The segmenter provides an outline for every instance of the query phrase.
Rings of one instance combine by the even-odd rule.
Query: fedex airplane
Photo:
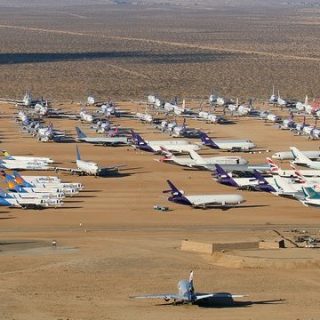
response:
[[[211,138],[210,139],[206,133],[202,132],[200,136],[203,145],[215,149],[220,149],[230,151],[242,151],[247,152],[255,148],[257,146],[250,140],[217,140],[213,141]]]
[[[249,177],[242,177],[238,178],[232,177],[232,175],[228,173],[219,165],[215,165],[216,167],[216,181],[222,184],[238,188],[244,190],[260,191],[267,192],[276,192],[276,188],[272,185],[273,183],[273,178],[266,178],[261,175],[257,170],[253,170],[253,176],[248,178]]]
[[[177,189],[173,183],[169,180],[167,180],[168,186],[169,184],[170,189],[162,192],[167,193],[171,193],[171,195],[168,199],[169,201],[185,205],[191,206],[195,208],[200,208],[205,209],[209,207],[216,208],[226,208],[235,206],[240,204],[245,201],[241,195],[237,194],[222,194],[200,195],[185,195],[183,191]]]
[[[168,302],[168,301],[172,300],[174,304],[198,304],[202,301],[208,301],[211,303],[228,304],[233,303],[233,298],[239,298],[246,297],[246,295],[233,294],[229,293],[222,292],[212,293],[200,293],[196,292],[194,288],[193,277],[193,271],[191,271],[188,280],[180,280],[178,283],[178,293],[174,294],[157,294],[151,295],[133,296],[129,298],[142,299],[163,299]]]
[[[134,146],[134,147],[144,151],[150,152],[157,153],[161,152],[162,147],[172,152],[184,153],[189,152],[192,150],[196,151],[200,150],[200,146],[195,144],[192,144],[185,140],[176,140],[150,141],[146,141],[138,134],[134,132],[132,132],[132,138]]]

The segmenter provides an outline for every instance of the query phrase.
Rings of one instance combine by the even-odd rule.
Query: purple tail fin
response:
[[[214,142],[206,133],[202,132],[200,134],[200,138],[203,144],[204,145],[215,149],[219,149],[219,146],[216,144]]]
[[[173,195],[178,196],[182,196],[182,194],[170,180],[167,180],[167,182],[170,188],[170,190],[163,191],[165,192],[169,192]]]
[[[238,187],[240,186],[236,183],[236,182],[221,166],[217,164],[215,164],[216,169],[216,173],[217,177],[219,183],[231,186]]]

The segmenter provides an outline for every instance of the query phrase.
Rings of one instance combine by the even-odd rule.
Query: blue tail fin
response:
[[[219,149],[219,146],[216,144],[214,142],[206,133],[202,132],[200,134],[200,138],[203,144],[204,145],[215,149]]]
[[[87,137],[83,131],[78,127],[75,127],[77,134],[78,138],[86,138]]]
[[[77,160],[81,160],[80,154],[77,144],[76,146],[76,158]]]
[[[13,175],[15,180],[18,185],[25,187],[32,187],[32,185],[24,179],[23,178],[17,171],[13,171]]]

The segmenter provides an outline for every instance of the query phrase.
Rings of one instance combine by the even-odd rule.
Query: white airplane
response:
[[[293,164],[297,164],[299,165],[308,167],[312,169],[320,169],[320,161],[312,161],[309,157],[304,154],[299,150],[295,147],[290,147],[290,151],[291,150],[294,157],[294,159],[292,162]]]
[[[320,170],[298,170],[297,168],[293,167],[293,169],[287,169],[289,170],[283,169],[282,169],[270,158],[266,158],[268,163],[270,167],[270,170],[272,174],[278,175],[281,177],[288,178],[297,176],[298,173],[304,177],[320,177]]]
[[[186,108],[185,98],[184,100],[183,98],[183,102],[181,107],[175,104],[169,103],[168,102],[164,104],[164,110],[167,112],[172,112],[176,114],[177,115],[181,115],[186,113],[190,113],[191,110],[187,109]]]
[[[85,110],[81,110],[79,114],[80,116],[80,120],[86,122],[92,123],[94,119],[93,120],[93,115],[89,113]]]
[[[29,183],[25,183],[19,184],[16,182],[14,177],[7,174],[5,174],[5,180],[7,184],[10,191],[22,193],[41,193],[50,194],[55,198],[61,198],[65,196],[63,195],[72,195],[76,193],[78,193],[79,192],[73,189],[60,188],[53,185],[53,186],[42,184],[44,185],[32,185]]]
[[[5,160],[11,160],[24,161],[28,162],[29,161],[36,161],[50,163],[54,163],[54,160],[51,159],[47,157],[42,157],[24,156],[17,156],[9,154],[6,150],[1,150],[5,158],[2,159]]]
[[[82,190],[83,190],[83,185],[80,183],[65,183],[60,181],[60,179],[55,180],[49,179],[51,177],[45,177],[45,178],[34,176],[21,176],[17,171],[13,171],[13,175],[15,182],[19,185],[26,187],[44,186],[47,188],[58,188],[62,190],[63,194],[74,193],[76,193]]]
[[[133,132],[132,133],[132,138],[134,147],[144,151],[157,153],[160,152],[162,147],[168,150],[173,152],[184,153],[189,152],[192,150],[196,151],[200,150],[200,146],[195,144],[192,144],[185,140],[174,140],[152,141],[145,141],[140,135]]]
[[[282,152],[278,152],[273,154],[272,157],[273,159],[284,160],[293,160],[294,158],[294,156],[292,152],[290,151],[284,151]],[[307,157],[312,160],[316,160],[320,159],[320,151],[313,150],[311,151],[300,151],[301,153]]]
[[[167,193],[171,193],[171,195],[168,199],[169,201],[185,205],[191,206],[195,208],[200,208],[205,209],[209,207],[216,208],[224,208],[233,207],[242,203],[245,201],[242,195],[236,194],[222,194],[200,195],[185,195],[183,190],[178,190],[170,180],[167,180],[168,185],[169,183],[170,189],[163,192]]]
[[[49,170],[50,168],[47,162],[39,161],[27,161],[15,160],[5,159],[1,159],[0,162],[0,167],[1,169],[18,170]]]
[[[276,104],[278,100],[278,96],[275,95],[275,88],[273,85],[273,89],[272,94],[269,99],[269,103],[274,104]]]
[[[200,137],[203,145],[215,149],[220,149],[230,151],[249,151],[255,148],[257,146],[250,140],[238,140],[240,139],[234,140],[214,140],[214,141],[210,138],[209,138],[207,134],[203,132],[201,132]]]
[[[161,100],[155,96],[154,95],[150,95],[147,97],[148,103],[148,104],[152,105],[157,108],[160,108],[162,104]]]
[[[90,161],[86,161],[81,159],[80,153],[78,148],[76,145],[76,163],[77,167],[76,169],[70,168],[62,168],[58,167],[54,169],[57,171],[68,171],[74,174],[93,176],[99,176],[103,177],[108,176],[117,175],[119,171],[119,167],[121,167],[124,165],[121,165],[109,167],[100,168],[97,163]]]
[[[216,164],[225,165],[246,165],[248,162],[244,159],[240,157],[235,156],[231,156],[223,157],[225,156],[215,157],[207,157],[205,158],[201,156],[195,151],[191,150],[189,153],[190,157],[176,157],[169,151],[163,147],[160,148],[165,155],[166,156],[156,161],[165,162],[173,162],[173,163],[181,166],[190,167],[207,168]]]
[[[221,116],[209,112],[201,111],[198,114],[198,119],[203,120],[204,120],[209,123],[224,123],[228,121]]]
[[[15,179],[15,181],[19,184],[21,184],[25,182],[33,184],[45,184],[49,186],[60,187],[68,187],[79,190],[79,191],[84,189],[84,187],[81,183],[63,182],[62,183],[61,179],[55,176],[30,176],[20,175],[17,171],[13,171],[13,175]]]
[[[296,109],[299,111],[304,111],[309,114],[311,114],[312,108],[313,107],[309,104],[308,100],[308,96],[306,95],[304,103],[303,103],[299,101],[296,104]]]
[[[287,101],[281,98],[279,91],[278,92],[277,104],[281,107],[283,107],[287,106]]]
[[[18,196],[14,196],[11,194],[6,193],[2,193],[1,195],[0,193],[0,206],[4,206],[21,208],[26,209],[35,209],[52,207],[56,208],[62,206],[63,202],[59,199],[52,199],[30,198],[23,198]]]
[[[199,304],[203,303],[208,302],[213,305],[216,304],[222,305],[226,304],[229,305],[233,303],[233,299],[238,298],[246,297],[246,295],[233,294],[229,293],[222,292],[210,293],[199,293],[195,292],[193,281],[193,271],[191,271],[189,276],[189,280],[180,280],[178,283],[178,293],[174,294],[159,294],[151,295],[133,296],[129,298],[142,299],[163,299],[168,302],[168,301],[172,300],[174,304]]]
[[[110,146],[123,145],[127,145],[128,143],[128,138],[126,137],[87,137],[84,133],[80,128],[76,127],[77,136],[77,140],[81,142],[85,142],[94,144],[99,145]]]
[[[138,111],[135,115],[135,117],[143,122],[150,123],[154,122],[153,121],[153,119],[152,115],[145,112],[146,113],[138,113]]]

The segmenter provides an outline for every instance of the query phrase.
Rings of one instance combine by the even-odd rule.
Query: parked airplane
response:
[[[145,141],[140,135],[133,132],[132,133],[132,138],[134,146],[134,147],[144,151],[157,153],[162,151],[161,150],[161,146],[168,150],[173,152],[184,153],[189,152],[192,150],[196,150],[194,151],[200,150],[200,146],[198,145],[192,144],[185,140],[177,140],[149,141]]]
[[[294,156],[292,152],[290,151],[285,151],[283,152],[278,152],[273,154],[272,157],[273,159],[284,160],[293,160],[294,158]],[[316,160],[320,159],[320,151],[314,150],[310,151],[299,151],[311,160]]]
[[[178,293],[174,294],[159,294],[151,295],[133,296],[130,298],[141,299],[163,299],[168,302],[168,301],[173,300],[174,304],[198,304],[202,301],[210,301],[210,303],[217,303],[221,304],[225,303],[229,304],[233,302],[233,299],[238,298],[246,297],[246,295],[232,294],[223,292],[211,293],[200,293],[196,292],[194,288],[193,277],[193,271],[191,271],[189,276],[189,280],[180,280],[178,283]]]
[[[200,195],[185,195],[182,190],[178,190],[170,180],[166,180],[170,187],[170,189],[162,192],[167,193],[172,193],[168,200],[173,202],[185,205],[189,205],[195,208],[200,208],[205,209],[209,207],[216,208],[226,208],[233,207],[242,203],[245,201],[241,195],[237,194],[222,194]]]
[[[82,121],[92,123],[94,119],[92,114],[88,113],[85,109],[82,109],[79,114],[81,122]]]
[[[51,159],[47,157],[42,157],[24,156],[15,156],[10,154],[5,150],[1,150],[5,158],[2,159],[5,160],[9,160],[26,161],[37,161],[49,163],[54,163],[54,160]]]
[[[235,187],[242,190],[261,191],[268,192],[276,192],[275,188],[270,184],[273,182],[273,178],[267,178],[263,177],[260,173],[255,170],[253,172],[253,177],[242,177],[238,178],[232,177],[232,175],[228,173],[219,165],[215,165],[216,167],[216,181],[222,184],[230,186]]]
[[[99,145],[109,146],[126,145],[128,144],[128,138],[126,137],[87,137],[85,134],[80,128],[76,127],[77,136],[77,140],[81,142],[85,142],[94,144]]]
[[[235,156],[231,156],[223,157],[225,156],[215,157],[207,157],[205,158],[201,156],[195,151],[191,150],[189,153],[189,157],[177,157],[173,155],[170,151],[163,147],[160,147],[165,156],[156,161],[165,162],[171,162],[178,165],[188,167],[193,167],[205,169],[210,170],[214,164],[229,165],[246,165],[247,161],[240,157]]]
[[[1,159],[0,162],[0,169],[20,170],[49,170],[50,168],[47,162],[39,161],[27,161],[15,160],[5,159]]]
[[[23,183],[23,180],[32,184],[45,184],[49,186],[62,187],[71,187],[71,188],[79,190],[79,191],[84,189],[84,187],[81,183],[63,182],[62,183],[61,179],[55,176],[32,176],[20,175],[17,171],[13,171],[13,175],[15,179],[15,181],[19,184]],[[0,173],[0,174],[4,175],[5,173],[4,172]]]
[[[320,193],[314,190],[314,188],[310,187],[303,187],[302,189],[304,193],[305,198],[299,201],[301,201],[303,205],[313,207],[319,207],[320,205]]]
[[[299,170],[296,168],[285,170],[287,169],[282,169],[270,158],[266,158],[268,163],[269,164],[271,173],[274,174],[278,175],[282,177],[292,177],[296,176],[298,172],[303,176],[306,177],[320,177],[320,170]]]
[[[28,186],[30,187],[35,186],[44,186],[44,185],[48,188],[58,188],[64,191],[62,192],[67,194],[69,189],[73,190],[76,192],[83,190],[83,185],[80,183],[71,183],[61,182],[60,178],[54,179],[51,178],[57,178],[55,177],[28,176],[24,176],[20,175],[20,173],[16,171],[13,171],[13,174],[15,182],[19,185]]]
[[[37,209],[51,207],[55,207],[55,208],[59,207],[63,205],[63,202],[59,199],[43,199],[35,197],[25,198],[18,195],[20,194],[14,195],[12,193],[8,193],[0,192],[0,206],[15,207],[25,209]]]
[[[230,151],[243,151],[247,152],[250,151],[256,147],[256,145],[250,140],[238,140],[240,139],[234,140],[214,140],[214,142],[211,138],[210,139],[206,133],[202,132],[201,136],[200,137],[203,144],[204,145],[214,149],[220,149]]]
[[[320,161],[313,161],[299,150],[295,147],[290,147],[290,151],[291,150],[294,157],[294,159],[292,162],[292,163],[308,167],[312,169],[320,169]]]
[[[65,194],[66,195],[72,195],[72,194],[64,192],[64,189],[53,186],[40,185],[32,186],[25,186],[22,184],[18,184],[13,177],[7,174],[4,177],[10,191],[21,193],[44,193],[49,195],[50,194],[55,198],[63,198]],[[77,192],[72,192],[75,193]]]
[[[114,166],[110,167],[100,168],[97,163],[90,161],[86,161],[81,159],[80,153],[78,148],[76,145],[76,162],[77,168],[65,168],[57,167],[56,166],[55,171],[68,171],[74,174],[93,176],[101,176],[101,177],[117,175],[119,172],[119,167],[123,166],[122,165]]]
[[[304,111],[309,114],[311,114],[312,108],[313,107],[309,104],[308,100],[308,96],[306,95],[304,103],[298,101],[295,106],[298,111]]]

